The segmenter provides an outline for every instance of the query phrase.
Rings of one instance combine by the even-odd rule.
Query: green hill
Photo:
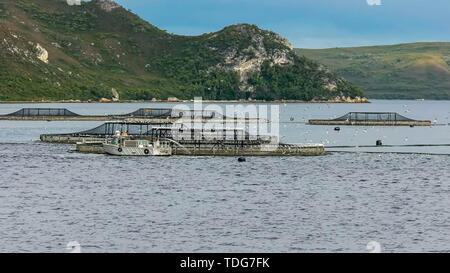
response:
[[[135,100],[166,99],[173,96],[183,99],[191,99],[195,96],[202,96],[206,99],[297,99],[301,100],[328,99],[343,96],[351,97],[362,96],[362,91],[323,66],[306,58],[297,56],[289,42],[277,34],[248,24],[233,25],[217,32],[196,36],[183,36],[170,34],[152,25],[110,0],[95,0],[77,5],[68,5],[66,0],[0,0],[0,100],[6,101],[19,100],[58,100],[111,98],[117,92],[122,100]]]
[[[450,43],[417,43],[386,46],[322,49],[324,50],[294,49],[299,56],[305,56],[324,64],[337,73],[364,89],[369,98],[410,99],[450,99]]]

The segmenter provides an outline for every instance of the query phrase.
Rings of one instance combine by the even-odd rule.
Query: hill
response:
[[[195,96],[202,96],[206,99],[256,99],[273,100],[277,99],[320,100],[344,96],[354,98],[362,95],[362,91],[323,66],[306,58],[297,56],[289,42],[278,34],[260,29],[255,25],[241,24],[227,27],[217,32],[196,36],[183,36],[170,34],[152,25],[110,0],[94,0],[87,2],[60,0],[0,0],[0,101],[55,100],[83,100],[118,97],[123,100],[145,100],[174,98],[191,99]]]
[[[336,73],[363,88],[369,98],[400,99],[450,99],[450,43],[418,43],[387,46],[323,49],[319,50],[303,49],[294,49],[299,56],[305,56],[326,65]]]

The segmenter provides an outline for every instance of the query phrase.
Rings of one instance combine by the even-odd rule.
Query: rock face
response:
[[[112,100],[116,102],[119,101],[120,101],[120,96],[118,92],[115,88],[112,88],[111,90],[112,96]]]
[[[253,91],[253,87],[248,85],[248,77],[254,73],[261,71],[262,64],[267,61],[269,62],[271,66],[276,65],[284,66],[285,65],[292,65],[294,62],[293,47],[289,41],[277,34],[265,31],[263,31],[255,26],[246,24],[240,24],[242,25],[233,26],[233,35],[242,35],[249,38],[250,44],[245,49],[241,50],[236,47],[228,48],[220,52],[224,58],[224,62],[219,64],[215,67],[211,67],[210,70],[214,68],[219,68],[226,71],[236,71],[240,76],[241,85],[240,87],[241,91]],[[275,48],[269,48],[266,44],[269,42],[274,45],[279,45]]]
[[[256,25],[241,24],[239,25],[231,26],[213,35],[210,39],[217,39],[220,41],[237,37],[243,38],[239,42],[225,48],[219,49],[221,45],[215,45],[209,49],[219,53],[223,56],[223,61],[209,68],[209,72],[219,69],[225,71],[233,71],[238,73],[240,77],[240,91],[249,92],[254,92],[256,87],[248,82],[250,77],[256,73],[260,73],[264,63],[268,63],[271,67],[275,66],[284,67],[294,66],[298,59],[290,42],[285,38],[275,33],[259,29]],[[345,80],[338,77],[334,77],[333,73],[326,67],[322,65],[315,67],[305,64],[303,69],[311,71],[317,70],[322,75],[320,78],[323,89],[335,92],[339,92],[339,86],[346,84]]]
[[[98,0],[99,4],[101,8],[102,9],[108,12],[110,12],[115,9],[121,7],[120,5],[115,2],[111,0]]]
[[[49,55],[48,54],[47,50],[44,48],[38,43],[35,48],[38,59],[47,64],[49,63],[48,60]]]
[[[79,5],[77,6],[81,5],[81,0],[67,0],[67,4],[71,6],[75,5]]]

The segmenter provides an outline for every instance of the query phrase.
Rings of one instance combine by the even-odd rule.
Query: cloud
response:
[[[71,6],[76,5],[81,5],[81,0],[67,0],[67,4]]]
[[[366,0],[368,5],[372,6],[376,6],[374,5],[378,6],[382,5],[381,0]]]

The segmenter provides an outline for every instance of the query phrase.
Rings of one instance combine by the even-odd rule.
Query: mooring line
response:
[[[394,145],[386,145],[382,144],[384,145],[362,145],[342,146],[325,146],[325,148],[373,148],[392,147],[446,147],[450,146],[450,144],[422,144]]]
[[[405,125],[404,126],[392,125],[355,125],[343,124],[338,126],[347,126],[352,128],[357,127],[409,127]],[[289,124],[299,124],[312,125],[308,122],[303,122],[289,121],[285,121],[273,122],[269,121],[270,123]],[[450,123],[446,124],[445,123],[442,123],[438,124],[433,124],[429,126],[412,126],[415,127],[424,127],[443,126],[449,126],[450,124]],[[325,125],[325,124],[321,126],[337,126],[335,125]],[[316,125],[314,125],[314,126],[318,126]]]
[[[416,155],[425,155],[444,156],[450,156],[450,154],[434,153],[429,153],[411,152],[396,152],[384,151],[380,152],[370,151],[325,151],[328,153],[350,153],[369,154],[397,154]]]

